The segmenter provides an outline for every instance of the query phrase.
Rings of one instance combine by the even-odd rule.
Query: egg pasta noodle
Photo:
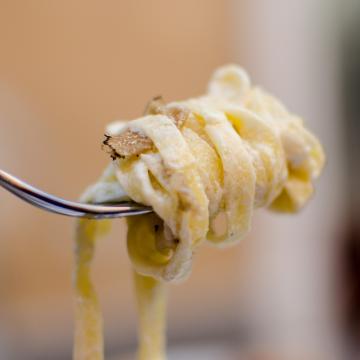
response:
[[[227,65],[215,71],[205,95],[192,99],[166,104],[157,98],[149,104],[144,116],[128,122],[119,121],[109,125],[104,146],[114,160],[99,181],[85,192],[82,200],[90,202],[129,199],[153,207],[154,213],[128,218],[127,249],[133,266],[139,316],[139,347],[138,356],[140,360],[165,360],[165,326],[166,282],[183,280],[190,274],[193,251],[204,242],[220,247],[235,244],[249,232],[254,209],[263,207],[282,212],[295,212],[302,208],[313,193],[313,180],[319,176],[324,163],[324,153],[319,142],[304,126],[300,118],[288,112],[280,102],[259,88],[252,86],[245,71],[234,65]],[[77,234],[75,283],[76,293],[76,324],[74,354],[76,360],[103,360],[102,320],[96,295],[90,280],[90,264],[93,256],[96,236],[105,231],[106,225],[100,221],[80,220]],[[216,225],[219,218],[222,222],[221,232]]]

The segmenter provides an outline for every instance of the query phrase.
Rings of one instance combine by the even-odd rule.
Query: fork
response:
[[[37,207],[51,212],[68,216],[97,219],[112,218],[118,218],[149,213],[153,211],[152,208],[144,205],[133,202],[107,203],[89,204],[70,201],[55,196],[38,189],[34,187],[14,176],[0,169],[0,185],[7,190],[23,200]]]

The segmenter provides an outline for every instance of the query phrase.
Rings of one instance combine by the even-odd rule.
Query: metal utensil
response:
[[[116,204],[110,204],[106,203],[102,204],[88,204],[70,201],[54,196],[32,186],[12,175],[0,169],[0,185],[7,190],[23,200],[35,206],[50,212],[75,217],[80,217],[97,219],[112,218],[118,218],[149,213],[153,211],[151,207],[150,207],[133,202],[124,202]]]

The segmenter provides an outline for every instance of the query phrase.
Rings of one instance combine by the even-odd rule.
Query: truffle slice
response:
[[[112,136],[105,134],[105,139],[103,142],[103,148],[111,157],[114,160],[118,158],[126,159],[132,156],[137,156],[146,151],[153,149],[153,141],[145,135],[127,128],[125,131],[118,135]],[[159,114],[168,116],[180,130],[191,113],[190,111],[181,105],[166,105],[161,97],[156,97],[150,101],[146,108],[145,113],[147,115],[157,115]]]

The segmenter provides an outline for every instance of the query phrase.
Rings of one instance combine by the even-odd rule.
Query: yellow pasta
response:
[[[133,121],[112,123],[108,128],[108,135],[105,143],[114,161],[97,184],[87,190],[83,198],[87,202],[125,199],[125,197],[152,207],[155,213],[128,218],[128,252],[135,271],[135,287],[139,308],[139,360],[165,359],[165,282],[182,280],[190,273],[193,250],[206,241],[217,246],[233,244],[245,236],[250,231],[253,212],[256,208],[264,207],[283,212],[293,212],[302,208],[313,193],[313,180],[319,176],[324,163],[324,153],[319,142],[304,126],[302,120],[287,111],[281,103],[260,89],[252,86],[245,71],[234,65],[228,65],[217,70],[210,81],[207,93],[200,97],[163,105],[157,100],[148,106],[147,114]],[[89,279],[89,263],[92,257],[96,227],[94,222],[81,221],[78,240],[76,284],[77,288],[77,322],[74,357],[78,360],[103,358],[101,327],[101,318],[96,298]],[[224,218],[224,229],[220,234],[215,227],[218,217]]]
[[[84,360],[103,359],[103,345],[102,322],[98,300],[90,278],[90,269],[94,254],[96,237],[107,231],[106,221],[84,220],[80,220],[78,225],[75,254],[76,258],[75,284],[76,294],[75,299],[76,303],[75,312],[75,344],[73,356],[74,360]]]
[[[135,288],[138,300],[139,326],[139,343],[138,358],[141,360],[153,359],[154,360],[163,360],[166,358],[165,353],[165,321],[166,299],[166,288],[165,284],[151,277],[144,276],[134,272],[134,278]]]

